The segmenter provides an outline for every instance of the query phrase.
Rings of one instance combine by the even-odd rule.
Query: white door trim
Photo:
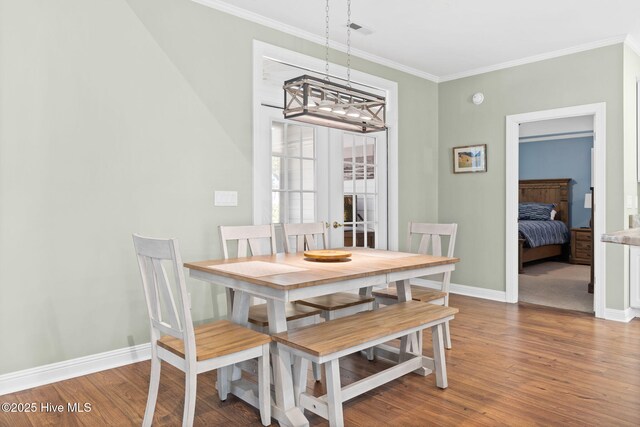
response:
[[[506,253],[506,301],[515,304],[518,300],[518,229],[517,225],[518,209],[519,151],[519,124],[529,122],[560,118],[590,115],[594,115],[594,162],[593,169],[595,202],[594,207],[596,213],[593,226],[594,244],[594,309],[596,317],[604,318],[606,303],[605,261],[606,247],[597,236],[601,235],[605,232],[606,198],[605,176],[606,160],[606,103],[598,103],[527,113],[506,116],[506,239],[505,243]]]
[[[398,250],[398,127],[398,90],[397,83],[383,78],[351,69],[351,80],[386,91],[387,108],[386,108],[388,131],[387,141],[388,145],[388,183],[388,241],[389,249]],[[262,42],[254,39],[253,44],[253,154],[254,152],[252,203],[254,224],[261,224],[257,208],[260,202],[256,190],[260,185],[259,179],[260,175],[255,173],[256,167],[256,153],[264,143],[264,135],[260,134],[259,113],[260,106],[263,101],[260,97],[263,72],[262,67],[263,58],[268,58],[313,70],[324,70],[324,64],[323,60]],[[339,65],[331,64],[331,74],[347,78],[347,68]]]

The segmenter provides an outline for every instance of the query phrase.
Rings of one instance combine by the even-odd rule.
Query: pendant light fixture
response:
[[[324,79],[308,75],[304,75],[284,82],[284,117],[292,120],[339,129],[364,133],[386,130],[385,116],[386,104],[385,97],[352,87],[350,70],[351,50],[351,0],[347,0],[347,84],[343,85],[330,81],[329,74],[329,0],[326,0],[325,33],[325,74]]]

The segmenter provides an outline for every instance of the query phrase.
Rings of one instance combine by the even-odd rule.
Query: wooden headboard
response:
[[[569,202],[571,195],[571,178],[563,178],[561,179],[546,179],[524,180],[519,181],[519,203],[528,202],[551,203],[556,205],[555,209],[557,212],[555,219],[563,221],[571,229],[570,220]]]

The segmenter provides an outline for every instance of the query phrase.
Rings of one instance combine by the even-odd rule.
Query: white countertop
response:
[[[634,228],[625,230],[602,234],[601,241],[606,242],[631,245],[634,246],[640,246],[640,228]]]

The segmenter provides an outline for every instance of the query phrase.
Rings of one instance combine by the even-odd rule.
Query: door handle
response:
[[[334,221],[333,224],[333,228],[336,229],[343,226],[343,224],[341,224],[336,221]]]

